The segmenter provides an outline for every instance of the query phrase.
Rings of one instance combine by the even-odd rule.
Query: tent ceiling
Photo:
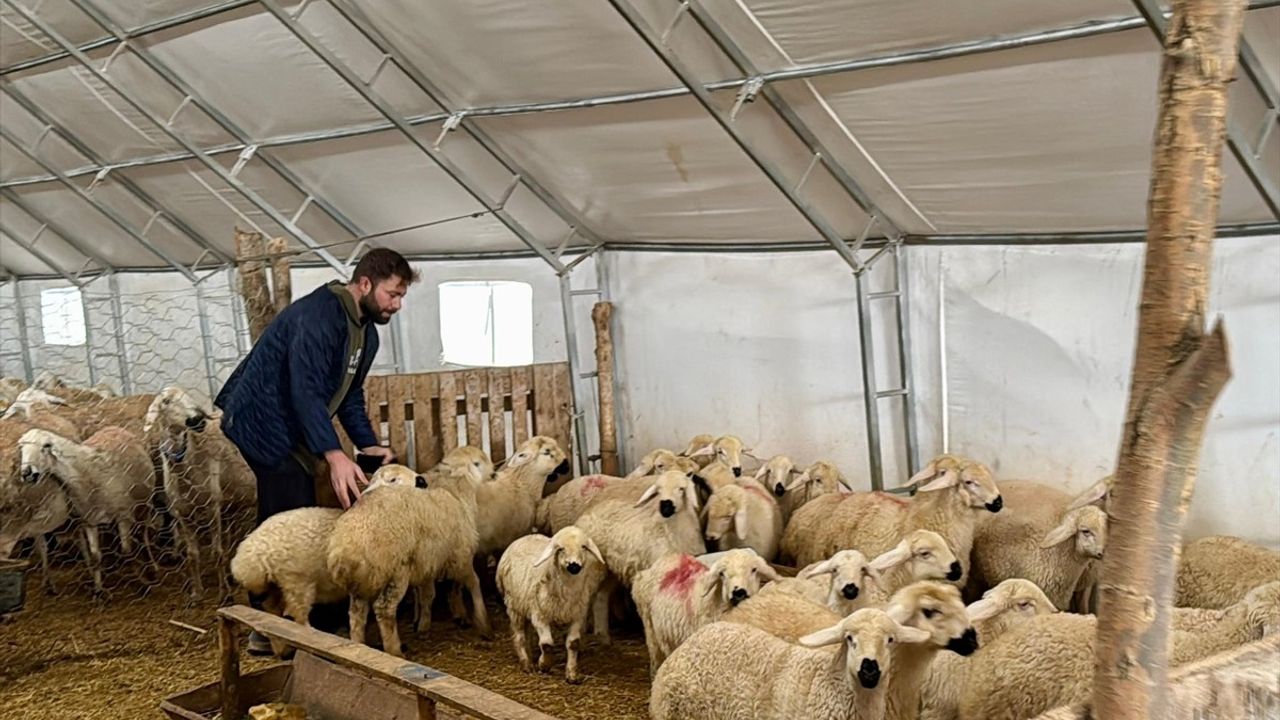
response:
[[[53,221],[35,250],[73,273],[85,264],[84,247],[116,267],[159,267],[166,263],[24,154],[21,146],[86,189],[104,162],[113,167],[91,194],[177,263],[214,267],[205,245],[230,255],[232,227],[255,225],[274,236],[288,233],[71,57],[41,61],[60,47],[37,27],[42,22],[78,46],[133,98],[230,172],[247,143],[258,151],[235,175],[277,211],[309,238],[344,259],[361,237],[414,255],[526,250],[523,240],[396,128],[261,3],[242,0],[7,0],[0,7],[0,60],[3,83],[0,152],[3,224],[0,265],[19,274],[51,274],[39,256],[21,248],[42,226],[12,199]],[[921,0],[702,0],[701,8],[758,72],[785,72],[790,78],[769,83],[829,157],[902,232],[923,236],[1135,230],[1144,225],[1160,48],[1129,0],[1084,0],[1066,5],[985,0],[957,9]],[[507,0],[451,2],[316,0],[307,4],[299,23],[413,128],[416,139],[439,150],[476,189],[540,246],[555,250],[576,224],[585,229],[570,243],[812,243],[823,239],[607,1],[524,3]],[[812,150],[761,97],[743,106],[734,122],[757,155],[776,168],[824,220],[849,240],[861,233],[868,217],[827,167],[811,166]],[[733,106],[746,74],[689,13],[669,33],[667,47],[704,84],[713,84],[712,102],[724,111]],[[1234,157],[1226,153],[1222,224],[1268,223],[1276,220]],[[1280,79],[1280,1],[1248,12],[1245,35],[1273,84]],[[132,42],[195,91],[192,103],[128,49],[123,52],[77,4],[97,9],[125,31],[143,30]],[[947,58],[911,63],[886,56],[1046,32],[1075,37],[990,52],[950,52]],[[1247,81],[1232,88],[1232,121],[1256,141],[1268,109]],[[674,0],[630,0],[640,16],[661,35],[681,5]],[[1280,186],[1280,131],[1257,160],[1265,177]],[[459,130],[445,133],[444,120],[459,108],[472,112]],[[53,133],[14,99],[20,95],[54,121]],[[386,49],[402,52],[411,73],[382,58]],[[439,90],[435,100],[416,85],[413,72]],[[861,59],[862,69],[809,68]],[[121,178],[152,196],[158,207],[138,199]],[[560,108],[542,113],[511,106],[551,103]],[[61,130],[77,138],[94,158],[63,141]],[[151,217],[160,208],[186,227]],[[498,160],[483,144],[488,138],[507,157]],[[369,26],[367,36],[344,13]]]

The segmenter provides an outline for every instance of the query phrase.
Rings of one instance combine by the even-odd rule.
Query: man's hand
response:
[[[361,448],[360,452],[366,455],[381,457],[381,464],[386,465],[395,461],[396,457],[391,448],[382,446],[371,446],[369,447]]]
[[[329,465],[329,470],[331,485],[343,509],[349,509],[351,505],[361,494],[360,487],[367,484],[367,480],[358,465],[345,454],[341,449],[325,452],[325,458]]]

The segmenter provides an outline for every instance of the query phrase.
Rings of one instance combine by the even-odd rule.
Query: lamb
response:
[[[974,583],[980,592],[1011,578],[1024,578],[1034,583],[1044,591],[1056,608],[1069,608],[1075,591],[1082,590],[1090,566],[1100,561],[1106,544],[1107,518],[1103,509],[1090,505],[1068,510],[1069,496],[1053,488],[1035,483],[1008,483],[1000,486],[1006,504],[1003,512],[980,520],[975,532],[972,558]]]
[[[941,649],[963,656],[972,655],[978,648],[976,631],[971,624],[959,591],[955,586],[922,580],[893,593],[884,611],[899,624],[929,632],[929,639],[926,643],[898,646],[893,653],[893,675],[889,677],[886,720],[916,720],[921,700],[921,689],[929,666]]]
[[[1254,588],[1265,583],[1280,580],[1280,552],[1230,536],[1210,536],[1187,543],[1183,547],[1176,579],[1175,605],[1182,607],[1225,609],[1240,601]]]
[[[705,536],[709,549],[752,547],[761,557],[771,561],[776,557],[783,526],[781,509],[766,489],[753,479],[743,478],[737,482],[723,486],[713,492],[707,502],[703,514],[705,518]]]
[[[673,469],[677,461],[677,455],[668,449],[656,449],[645,455],[641,460],[640,464],[625,477],[629,479],[649,476],[655,474],[659,474],[669,469]]]
[[[878,575],[863,554],[855,550],[844,550],[821,562],[812,564],[801,569],[795,577],[771,582],[762,587],[759,596],[788,595],[801,598],[824,607],[842,617],[866,606],[871,595],[871,589]]]
[[[977,511],[999,512],[1003,504],[1000,491],[987,468],[980,463],[960,456],[942,454],[907,483],[916,487],[916,497],[909,501],[881,492],[823,496],[805,505],[794,515],[782,538],[782,556],[802,565],[817,561],[843,549],[857,549],[869,556],[883,553],[897,544],[905,534],[917,529],[933,530],[943,537],[967,573]],[[963,573],[958,583],[965,582]]]
[[[1175,632],[1169,661],[1171,665],[1179,665],[1201,659],[1280,632],[1280,581],[1273,581],[1252,589],[1238,602],[1224,610],[1215,611],[1216,617],[1209,618],[1201,615],[1199,610],[1193,610],[1195,623],[1177,620],[1179,612],[1175,610]]]
[[[124,553],[133,553],[132,531],[140,516],[143,527],[142,545],[148,556],[151,568],[158,575],[158,566],[152,552],[152,542],[158,530],[158,515],[151,511],[150,502],[156,483],[154,469],[141,441],[131,433],[120,428],[110,427],[99,431],[81,444],[45,430],[31,429],[20,438],[22,482],[35,486],[46,476],[57,478],[84,530],[85,551],[94,579],[95,595],[105,595],[102,579],[102,560],[98,526],[109,524],[116,526]]]
[[[174,533],[187,556],[192,582],[191,597],[198,598],[204,594],[201,567],[201,540],[197,535],[197,528],[210,527],[212,532],[211,543],[220,579],[225,579],[225,520],[249,513],[256,505],[256,481],[250,469],[236,448],[220,431],[220,420],[212,420],[188,393],[178,387],[168,387],[155,396],[146,414],[143,427],[148,439],[156,444],[161,461],[162,483],[169,512],[174,521]]]
[[[785,496],[787,487],[792,481],[793,477],[797,474],[794,461],[786,455],[775,455],[767,460],[756,472],[754,479],[771,492],[780,501]]]
[[[785,488],[785,494],[781,501],[785,520],[789,521],[798,509],[814,499],[824,495],[845,492],[854,492],[835,465],[826,461],[816,461],[793,479]]]
[[[745,447],[739,437],[725,434],[712,442],[689,453],[689,457],[694,458],[712,457],[712,461],[703,466],[694,478],[708,495],[717,488],[742,476],[742,455],[750,455],[751,450]]]
[[[636,576],[663,556],[673,553],[700,555],[706,552],[698,516],[697,494],[689,478],[679,470],[664,473],[656,478],[638,501],[607,500],[591,507],[578,519],[577,526],[596,542],[608,566],[609,574],[595,600],[593,620],[594,632],[608,643],[608,599],[619,583],[630,588]]]
[[[870,569],[876,573],[876,587],[870,589],[870,600],[876,604],[885,602],[889,596],[911,583],[923,580],[943,580],[954,583],[962,576],[963,568],[942,537],[936,533],[928,530],[916,530],[906,535],[895,547],[876,557],[869,564]]]
[[[694,460],[699,467],[704,467],[714,459],[712,455],[708,454],[694,455],[701,449],[715,442],[715,436],[708,434],[699,434],[690,439],[686,447],[678,456],[688,457]]]
[[[757,595],[746,600],[723,615],[722,621],[747,625],[763,630],[773,636],[794,644],[801,638],[837,624],[843,617],[826,606],[798,595],[778,592],[766,594],[765,590],[777,584],[776,581],[765,584]]]
[[[603,475],[586,475],[567,482],[553,495],[540,502],[537,524],[540,529],[556,532],[573,523],[589,508],[597,503],[612,499],[635,502],[653,484],[653,475],[619,477]],[[655,474],[660,475],[668,470],[680,470],[690,477],[697,472],[697,467],[689,458],[677,457],[671,466]]]
[[[985,593],[982,599],[968,606],[967,612],[976,629],[980,646],[985,646],[1010,628],[1031,617],[1053,613],[1057,611],[1043,591],[1032,582],[1022,579],[1010,579],[1002,582]],[[951,653],[942,653],[933,659],[922,688],[922,709],[920,720],[958,720],[960,704],[973,658],[984,651],[980,647],[975,656],[964,657]]]
[[[274,514],[266,519],[239,543],[230,561],[230,571],[235,581],[249,593],[251,599],[262,598],[262,606],[265,611],[292,619],[301,625],[309,625],[310,610],[317,603],[324,604],[337,602],[347,597],[347,591],[333,579],[327,564],[328,547],[336,522],[343,512],[336,508],[305,507]],[[271,649],[279,657],[284,657],[285,645],[273,640]]]
[[[476,524],[480,534],[480,542],[476,552],[481,558],[499,553],[517,539],[529,533],[534,526],[536,507],[541,499],[544,487],[570,471],[567,455],[554,438],[544,436],[535,436],[524,442],[492,481],[483,483],[476,489]]]
[[[774,569],[759,555],[747,548],[726,551],[708,567],[691,555],[673,553],[662,558],[636,576],[632,588],[632,596],[643,624],[649,654],[651,675],[655,674],[666,657],[699,627],[716,620],[728,610],[757,593],[763,581],[781,579]]]
[[[529,624],[536,630],[540,649],[538,668],[545,673],[551,668],[550,653],[553,644],[552,626],[567,625],[566,646],[567,656],[566,681],[574,685],[583,681],[578,671],[578,656],[583,628],[589,616],[592,601],[607,572],[603,557],[594,542],[579,527],[568,526],[549,538],[543,535],[527,535],[510,545],[499,560],[496,578],[497,586],[504,599],[512,630],[512,643],[521,666],[527,673],[533,670],[526,632]]]

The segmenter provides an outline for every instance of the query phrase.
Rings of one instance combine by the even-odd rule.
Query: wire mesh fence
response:
[[[216,273],[194,287],[184,279],[153,273],[97,278],[78,289],[64,282],[28,281],[6,283],[0,293],[0,403],[5,415],[0,427],[0,557],[30,560],[31,586],[56,600],[69,594],[92,595],[109,604],[131,602],[162,585],[212,600],[228,589],[226,564],[237,542],[252,528],[256,512],[254,479],[237,450],[222,435],[210,401],[249,346],[233,275]]]

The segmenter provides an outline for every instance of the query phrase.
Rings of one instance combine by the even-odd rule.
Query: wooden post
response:
[[[1160,86],[1160,102],[1149,204],[1145,266],[1133,377],[1115,481],[1110,494],[1108,546],[1101,577],[1092,717],[1113,720],[1169,718],[1167,675],[1170,610],[1183,522],[1193,491],[1202,435],[1211,407],[1231,375],[1225,333],[1220,322],[1205,335],[1205,304],[1222,180],[1220,167],[1227,105],[1226,85],[1234,73],[1245,0],[1176,0],[1169,23]]]
[[[280,313],[291,303],[292,295],[290,258],[287,254],[288,250],[288,242],[286,238],[278,237],[267,242],[266,247],[270,258],[272,281],[272,304],[276,315]]]
[[[220,615],[218,619],[220,653],[221,657],[221,717],[225,720],[239,720],[243,717],[244,709],[241,705],[239,693],[240,683],[240,662],[236,620]]]
[[[610,322],[613,309],[612,302],[603,301],[595,304],[592,311],[596,340],[596,359],[599,405],[599,428],[601,463],[602,474],[616,476],[620,474],[614,399],[614,364],[613,345]]]
[[[275,314],[267,284],[264,261],[260,258],[265,254],[265,245],[262,235],[256,232],[245,232],[236,227],[235,232],[235,247],[237,258],[248,258],[239,262],[240,290],[243,298],[250,331],[251,341],[255,344]]]

